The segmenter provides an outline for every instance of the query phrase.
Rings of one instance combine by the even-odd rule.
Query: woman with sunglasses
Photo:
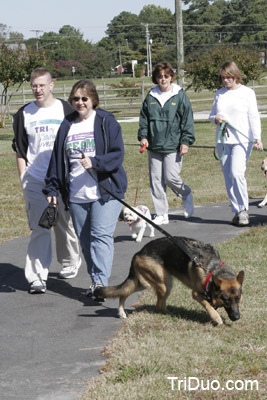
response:
[[[157,86],[151,89],[147,95],[143,103],[140,114],[140,125],[138,133],[138,138],[141,147],[147,146],[148,152],[150,183],[151,194],[156,214],[154,221],[157,225],[169,224],[168,211],[168,203],[166,193],[167,186],[182,200],[184,208],[184,214],[185,218],[191,217],[194,210],[191,190],[183,181],[180,175],[182,167],[182,157],[188,153],[189,146],[195,141],[193,115],[190,102],[184,90],[178,85],[174,83],[175,74],[170,63],[159,63],[155,67],[152,74],[152,80]]]
[[[113,115],[99,108],[99,97],[95,86],[91,80],[80,80],[73,86],[68,100],[75,110],[71,115],[64,119],[58,133],[46,177],[46,185],[43,191],[46,195],[49,203],[52,199],[55,205],[58,192],[61,193],[67,209],[69,208],[72,216],[75,229],[80,242],[91,280],[91,285],[87,291],[87,296],[92,297],[97,286],[107,286],[112,266],[114,246],[113,235],[121,209],[121,203],[106,192],[102,187],[105,187],[117,197],[123,199],[127,184],[127,177],[122,165],[124,157],[124,147],[120,125],[115,119]],[[97,302],[105,299],[96,298]]]

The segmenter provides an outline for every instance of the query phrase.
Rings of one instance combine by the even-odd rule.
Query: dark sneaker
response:
[[[96,284],[95,287],[93,295],[95,300],[95,301],[100,303],[105,302],[105,298],[99,293],[98,295],[98,290],[96,290],[105,286],[101,284]]]
[[[85,293],[87,297],[92,297],[94,292],[94,290],[96,286],[93,282],[90,287],[87,289]]]
[[[238,226],[239,222],[239,217],[238,213],[235,213],[235,214],[231,222],[232,225]]]

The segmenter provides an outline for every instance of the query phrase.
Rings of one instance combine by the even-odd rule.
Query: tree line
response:
[[[63,26],[58,32],[47,32],[37,37],[25,40],[22,34],[15,32],[7,32],[5,25],[0,24],[0,43],[15,42],[24,43],[29,51],[42,53],[46,59],[54,75],[58,78],[64,78],[72,76],[75,70],[75,77],[105,77],[110,76],[115,67],[122,63],[126,71],[131,72],[131,60],[137,60],[139,66],[145,68],[147,61],[147,44],[151,52],[151,60],[153,65],[161,60],[167,60],[176,66],[176,51],[175,16],[169,9],[152,5],[147,5],[137,14],[123,11],[108,24],[105,37],[95,44],[83,39],[83,34],[75,27],[68,25]],[[183,23],[185,60],[186,66],[213,52],[215,48],[226,47],[233,47],[237,51],[242,48],[249,52],[267,52],[267,0],[184,0]]]

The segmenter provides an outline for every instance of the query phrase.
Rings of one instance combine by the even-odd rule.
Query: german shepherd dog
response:
[[[167,312],[166,305],[166,301],[172,289],[172,277],[175,277],[191,289],[193,298],[197,301],[205,308],[214,324],[222,325],[223,321],[216,310],[219,307],[224,307],[229,317],[233,321],[240,319],[239,307],[242,291],[242,285],[244,278],[244,271],[240,271],[237,276],[228,265],[222,263],[218,251],[211,245],[189,238],[176,236],[172,238],[177,242],[178,246],[168,238],[160,238],[151,241],[133,256],[128,277],[124,282],[117,286],[112,286],[97,288],[97,296],[108,298],[120,298],[118,312],[119,317],[126,318],[124,307],[125,300],[133,293],[151,287],[155,290],[157,297],[156,309],[163,314]],[[192,254],[197,257],[198,263],[191,260],[188,254]],[[187,250],[187,255],[183,250],[179,247],[179,243]]]

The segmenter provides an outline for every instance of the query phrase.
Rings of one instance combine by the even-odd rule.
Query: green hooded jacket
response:
[[[145,137],[149,143],[148,149],[154,152],[163,153],[170,153],[179,151],[180,145],[185,144],[189,146],[195,142],[195,136],[193,114],[191,104],[184,90],[180,88],[177,94],[174,94],[162,107],[158,99],[153,94],[153,89],[148,93],[142,105],[140,113],[138,136],[139,141]]]

